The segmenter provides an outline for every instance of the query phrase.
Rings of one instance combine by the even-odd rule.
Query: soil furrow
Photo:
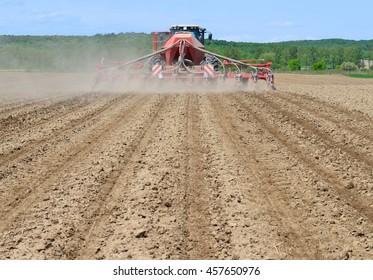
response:
[[[230,139],[234,144],[242,162],[246,165],[247,170],[251,173],[260,187],[260,191],[256,194],[264,195],[268,203],[271,207],[271,214],[276,221],[281,221],[282,233],[285,237],[282,245],[285,249],[287,255],[293,258],[317,259],[320,258],[320,251],[318,248],[318,241],[314,239],[311,233],[306,230],[307,225],[302,225],[302,221],[301,217],[297,216],[290,205],[288,200],[281,192],[279,186],[272,181],[270,174],[271,170],[268,170],[268,166],[264,165],[264,161],[261,157],[260,163],[258,152],[249,144],[243,142],[240,135],[236,131],[230,117],[221,104],[220,98],[215,95],[210,97],[212,103],[212,107],[216,110],[216,114]]]
[[[346,184],[341,181],[336,174],[325,168],[313,157],[291,138],[286,135],[276,126],[268,122],[268,116],[264,116],[261,112],[252,109],[252,105],[246,103],[248,99],[245,99],[245,103],[234,95],[235,100],[250,114],[253,119],[261,124],[263,128],[269,132],[274,137],[294,155],[302,161],[307,166],[313,170],[318,174],[329,184],[333,186],[333,190],[335,190],[339,196],[363,215],[372,221],[373,219],[373,209],[371,200],[358,194],[351,188],[346,188]]]
[[[92,111],[90,110],[82,114],[77,114],[77,116],[63,124],[57,129],[51,126],[46,127],[46,132],[39,134],[34,137],[26,136],[28,140],[22,139],[22,144],[15,144],[14,148],[7,152],[3,152],[2,158],[0,161],[0,167],[2,168],[6,165],[10,164],[16,160],[20,161],[21,160],[34,151],[48,143],[53,139],[62,135],[70,131],[74,131],[80,127],[84,127],[87,123],[102,116],[106,114],[125,99],[134,97],[131,95],[121,95],[114,99],[115,100],[110,100]]]
[[[310,102],[318,105],[322,108],[326,109],[327,110],[331,110],[343,115],[349,116],[354,119],[358,121],[370,123],[372,121],[370,117],[365,114],[360,113],[362,112],[351,111],[346,108],[344,108],[339,105],[329,102],[313,97],[303,94],[296,93],[290,92],[285,92],[295,98],[300,98],[305,101],[309,101]]]
[[[179,95],[174,95],[165,101],[162,107],[157,107],[157,114],[150,116],[144,121],[148,124],[142,126],[147,128],[140,134],[144,136],[129,154],[129,159],[122,167],[122,172],[115,182],[114,190],[106,201],[102,218],[96,219],[97,224],[91,229],[86,248],[82,248],[77,258],[89,258],[100,259],[105,258],[109,255],[116,259],[151,259],[155,258],[170,259],[179,259],[187,257],[182,245],[183,234],[182,229],[184,203],[183,194],[184,175],[181,168],[185,151],[184,140],[186,135],[185,126],[186,107],[184,105],[185,96]]]
[[[298,112],[298,113],[294,110],[288,109],[282,104],[278,104],[266,97],[259,94],[255,95],[252,96],[259,100],[274,110],[282,115],[286,117],[291,121],[298,124],[304,128],[308,130],[314,135],[315,135],[322,141],[331,149],[339,149],[358,161],[366,164],[366,170],[371,171],[371,167],[373,166],[373,158],[365,150],[365,153],[359,151],[350,146],[343,143],[338,142],[327,133],[319,128],[320,124],[319,123],[315,123],[303,117],[302,113]]]
[[[32,111],[27,107],[35,106],[32,110],[36,108],[44,106],[44,103],[49,102],[47,101],[53,102],[54,98],[56,97],[52,97],[50,98],[42,99],[29,101],[27,102],[16,102],[9,104],[7,104],[2,107],[1,108],[0,112],[0,116],[5,115],[13,115],[24,111],[23,110],[27,111],[25,112]]]
[[[12,114],[4,119],[0,120],[0,129],[1,133],[0,137],[0,141],[4,141],[5,138],[18,133],[22,133],[26,130],[37,130],[43,126],[47,126],[51,123],[55,122],[56,118],[62,120],[70,114],[72,114],[89,107],[95,103],[100,102],[102,97],[91,95],[92,96],[85,95],[87,96],[76,97],[60,101],[38,109],[34,109],[29,112],[24,112],[17,114]]]
[[[162,110],[164,110],[164,106],[169,96],[163,96],[163,99],[157,107],[153,114],[146,121],[142,128],[134,138],[131,143],[127,144],[127,148],[126,153],[117,167],[101,184],[105,184],[105,192],[98,203],[96,204],[92,214],[92,218],[90,222],[90,226],[82,230],[85,234],[84,239],[85,242],[80,242],[81,249],[76,251],[74,255],[70,255],[69,258],[76,259],[94,259],[98,252],[96,247],[100,245],[97,240],[102,232],[105,232],[110,222],[110,218],[117,209],[120,203],[118,200],[123,192],[127,190],[118,181],[119,178],[127,174],[131,174],[128,170],[133,171],[138,161],[138,156],[141,152],[148,141],[155,128],[155,124]]]
[[[334,259],[346,259],[346,251],[350,252],[349,244],[355,243],[353,254],[348,253],[348,258],[354,258],[358,259],[365,255],[371,241],[369,241],[372,229],[369,220],[358,211],[343,200],[339,194],[333,189],[334,185],[330,184],[316,172],[308,166],[291,150],[276,139],[275,132],[266,130],[256,118],[263,110],[258,106],[259,111],[249,111],[248,108],[255,109],[252,105],[248,107],[241,107],[236,99],[254,99],[251,95],[236,94],[233,99],[230,95],[225,97],[223,104],[229,104],[229,115],[235,119],[235,128],[243,143],[254,148],[257,153],[257,160],[259,165],[264,167],[268,175],[268,179],[282,195],[284,200],[302,220],[302,224],[312,236],[318,240],[318,246],[320,251],[319,258]],[[271,116],[263,112],[263,123],[275,124],[281,134],[287,139],[293,138],[293,134],[287,134],[286,130],[273,121]],[[307,148],[294,142],[293,147],[298,145],[303,149]],[[356,232],[359,232],[359,236],[364,236],[363,238],[356,236]],[[365,221],[361,223],[356,221]]]
[[[166,86],[153,87],[149,82],[132,84],[122,80],[112,85],[109,81],[102,86],[111,92],[91,91],[92,73],[0,73],[0,259],[51,260],[89,259],[136,260],[227,260],[300,259],[357,260],[371,259],[373,243],[373,80],[348,78],[341,75],[318,75],[276,74],[276,91],[268,90],[265,81],[239,88],[233,81],[217,81],[216,87],[184,84],[180,81],[171,88]]]
[[[26,183],[24,186],[27,190],[21,188],[21,186],[16,186],[12,193],[14,193],[14,197],[13,201],[10,196],[7,199],[7,208],[3,207],[1,215],[3,217],[3,221],[0,226],[0,232],[3,232],[11,221],[19,214],[27,210],[34,201],[50,186],[52,182],[56,180],[65,174],[67,170],[82,158],[86,156],[94,146],[98,145],[105,138],[110,137],[110,135],[115,129],[119,125],[132,117],[135,112],[139,111],[142,106],[147,102],[146,96],[142,96],[135,104],[120,114],[111,118],[109,123],[105,123],[103,127],[94,131],[83,139],[83,141],[74,145],[74,150],[70,150],[68,154],[63,156],[64,158],[50,166],[43,178],[43,183],[38,185],[36,189],[32,189],[32,186],[36,186],[39,179],[38,177],[34,178]]]
[[[198,125],[200,123],[199,118],[200,112],[198,108],[198,94],[190,94],[188,100],[188,127],[187,125],[188,137],[187,146],[188,148],[185,196],[185,219],[184,223],[185,229],[186,241],[187,259],[209,259],[215,257],[214,249],[211,243],[211,218],[209,212],[209,202],[208,189],[202,172],[203,166],[201,148],[202,147]]]
[[[274,96],[297,106],[303,110],[308,112],[319,118],[325,119],[326,120],[345,130],[349,131],[361,137],[373,142],[373,134],[369,132],[373,130],[373,120],[365,116],[359,115],[354,112],[350,112],[346,110],[341,110],[341,108],[330,107],[320,104],[320,102],[314,101],[316,99],[303,99],[303,96],[299,96],[288,93],[279,94]],[[360,120],[364,118],[365,121]],[[291,94],[291,97],[287,96]]]

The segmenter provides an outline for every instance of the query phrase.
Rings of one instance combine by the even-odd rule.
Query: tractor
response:
[[[95,84],[103,80],[112,80],[118,77],[117,73],[121,70],[128,79],[141,79],[153,81],[183,80],[189,83],[194,83],[199,81],[205,84],[211,84],[228,79],[234,79],[238,85],[244,85],[250,82],[256,83],[259,80],[265,80],[271,89],[275,89],[274,76],[270,68],[273,62],[268,62],[260,64],[255,64],[248,60],[237,60],[214,53],[205,49],[205,40],[212,41],[212,34],[206,31],[206,29],[196,25],[174,25],[168,31],[158,32],[152,32],[153,46],[153,52],[149,54],[127,62],[117,62],[115,65],[107,66],[104,59],[97,66],[97,75],[95,80]]]

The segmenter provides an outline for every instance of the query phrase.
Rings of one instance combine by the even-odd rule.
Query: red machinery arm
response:
[[[153,52],[159,51],[158,50],[159,43],[165,43],[163,42],[167,41],[171,34],[169,31],[163,31],[161,32],[152,32],[153,48]],[[163,34],[167,35],[167,38],[162,40],[160,39],[160,35],[161,35]]]

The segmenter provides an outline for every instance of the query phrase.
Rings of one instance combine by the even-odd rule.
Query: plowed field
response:
[[[276,75],[278,91],[187,92],[120,92],[88,91],[91,80],[87,75],[18,73],[0,73],[0,259],[373,259],[373,81],[334,76]]]

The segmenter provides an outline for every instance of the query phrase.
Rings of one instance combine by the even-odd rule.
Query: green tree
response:
[[[307,57],[307,58],[309,65],[313,65],[317,60],[318,56],[317,55],[317,48],[313,46],[309,47],[308,46]]]
[[[326,66],[325,62],[321,61],[319,61],[312,64],[312,69],[315,70],[323,70],[327,67]]]
[[[298,47],[296,46],[290,46],[288,49],[289,58],[292,59],[297,59],[298,57]]]
[[[342,47],[335,47],[337,48],[332,48],[329,53],[329,61],[331,65],[332,69],[336,69],[337,66],[342,64],[344,57],[344,52]]]
[[[299,53],[299,59],[300,59],[302,63],[301,64],[305,66],[307,69],[309,68],[317,61],[318,57],[317,48],[314,46],[304,46]]]
[[[226,56],[230,58],[237,59],[241,59],[243,55],[242,51],[240,49],[231,47],[226,50],[225,49],[224,56]]]
[[[282,60],[281,53],[282,55],[283,46],[279,45],[275,45],[273,48],[273,51],[275,55],[274,64],[274,69],[281,69],[283,64],[282,65]]]
[[[276,57],[275,53],[271,52],[266,52],[261,55],[261,59],[262,59],[266,62],[275,62],[275,55]]]
[[[351,62],[343,62],[341,65],[341,69],[345,71],[354,71],[358,69],[357,65],[355,63]]]
[[[344,53],[345,62],[346,61],[355,63],[358,67],[361,67],[362,65],[361,59],[363,58],[361,46],[353,46],[345,48]]]
[[[301,69],[300,61],[297,59],[293,59],[289,61],[288,65],[288,69],[291,71],[297,71]]]

